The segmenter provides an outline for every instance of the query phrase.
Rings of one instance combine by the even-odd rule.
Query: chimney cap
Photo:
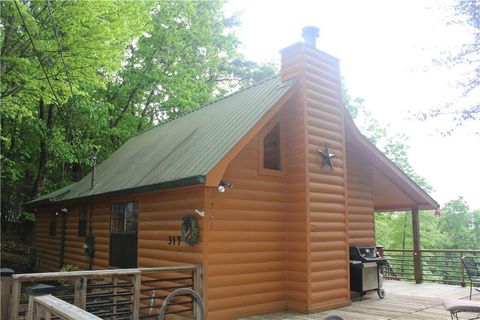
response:
[[[313,48],[316,48],[316,40],[319,36],[319,28],[314,26],[307,26],[303,28],[302,29],[302,36],[306,45]]]

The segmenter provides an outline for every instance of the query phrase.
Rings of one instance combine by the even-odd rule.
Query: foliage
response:
[[[23,211],[23,204],[35,197],[79,180],[90,171],[92,147],[97,145],[99,162],[106,158],[129,138],[175,115],[194,109],[233,88],[240,87],[273,72],[273,68],[244,60],[237,50],[239,42],[230,29],[238,20],[222,17],[222,1],[135,1],[119,0],[105,1],[35,0],[29,1],[7,0],[0,2],[1,68],[0,101],[2,105],[1,125],[2,197],[2,229],[9,222],[17,222]]]
[[[440,217],[434,216],[431,212],[427,211],[420,212],[420,228],[422,248],[427,249],[478,249],[480,246],[480,210],[474,211],[470,210],[463,198],[459,198],[448,202],[442,207]],[[412,235],[411,216],[409,212],[403,213],[376,213],[376,230],[377,244],[381,244],[387,248],[413,248]]]
[[[2,250],[1,255],[1,267],[4,268],[9,268],[13,270],[18,273],[25,272],[25,267],[27,264],[27,259],[25,256],[13,253],[7,252],[3,252]]]
[[[63,272],[78,271],[80,270],[79,266],[70,264],[66,264],[58,271]],[[61,281],[62,280],[58,281],[61,286],[66,287],[73,285],[75,282],[75,280],[65,280]]]
[[[430,211],[419,211],[421,240],[422,248],[435,249],[478,249],[480,245],[480,211],[471,211],[465,201],[461,197],[445,204],[441,210],[442,214],[438,218]],[[366,110],[363,99],[352,99],[348,92],[344,92],[344,101],[348,110],[364,135],[381,150],[404,172],[425,190],[430,191],[431,187],[425,179],[414,172],[408,158],[408,148],[405,144],[406,137],[402,136],[392,136],[388,134],[388,130],[384,127]],[[396,249],[413,248],[411,212],[387,212],[375,214],[375,227],[377,244],[389,248]]]
[[[462,197],[449,202],[441,209],[442,213],[440,217],[435,216],[432,211],[419,211],[421,242],[423,248],[434,249],[478,249],[480,245],[480,211],[471,211]],[[354,100],[345,92],[346,105],[350,112],[355,115],[355,121],[367,138],[378,147],[404,172],[424,190],[431,191],[431,187],[426,179],[414,172],[408,157],[408,147],[405,143],[407,138],[401,135],[389,136],[387,128],[381,126],[365,108],[363,100],[358,98]],[[389,248],[400,249],[413,247],[411,212],[387,212],[375,214],[375,227],[377,244]]]
[[[343,90],[343,96],[344,104],[360,130],[365,137],[369,140],[406,174],[421,187],[425,190],[430,191],[431,187],[425,178],[416,173],[410,163],[408,152],[409,146],[407,145],[408,137],[404,135],[400,134],[393,135],[389,134],[387,128],[380,124],[366,107],[365,102],[362,98],[352,98],[349,94],[347,90]]]
[[[1,268],[11,268],[17,273],[34,272],[36,264],[36,253],[34,249],[29,244],[23,243],[19,241],[7,240],[4,233],[2,233],[1,250]]]
[[[456,4],[453,9],[455,13],[453,17],[449,19],[449,24],[464,25],[471,33],[471,41],[463,45],[457,52],[444,54],[442,58],[436,60],[436,62],[444,65],[451,69],[455,69],[462,73],[462,78],[457,85],[461,88],[462,96],[456,99],[439,108],[420,113],[419,118],[423,120],[445,116],[450,118],[455,122],[456,126],[461,126],[467,121],[476,121],[480,120],[480,103],[478,99],[478,94],[480,90],[480,1],[474,0],[456,0]],[[455,128],[447,130],[443,132],[449,135]],[[478,131],[474,134],[480,134]]]

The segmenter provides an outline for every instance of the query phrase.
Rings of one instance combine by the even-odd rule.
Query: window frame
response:
[[[112,234],[122,235],[133,234],[138,234],[138,217],[139,205],[138,201],[133,200],[135,201],[130,201],[118,202],[112,203],[110,215],[110,224],[109,233]],[[113,218],[114,210],[115,206],[123,206],[122,215],[122,232],[114,232],[112,231],[113,221],[112,216]],[[128,203],[129,204],[134,204],[135,220],[135,232],[129,231],[127,233],[127,216],[126,211]]]
[[[262,129],[259,135],[259,155],[258,170],[259,174],[263,175],[274,176],[286,176],[285,153],[285,121],[276,117],[268,124]],[[279,130],[279,140],[280,138],[279,147],[280,169],[272,169],[264,167],[264,139],[278,124]]]
[[[90,207],[86,205],[84,206],[79,207],[78,227],[78,237],[86,237],[87,235],[88,220],[89,212]]]
[[[51,210],[50,214],[49,227],[49,231],[48,235],[52,237],[54,237],[56,236],[57,222],[57,210],[53,209],[55,210]]]

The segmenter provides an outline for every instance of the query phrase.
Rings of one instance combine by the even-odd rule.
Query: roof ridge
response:
[[[134,138],[152,130],[172,122],[180,118],[197,111],[205,108],[211,105],[231,97],[232,96],[239,94],[245,91],[253,88],[273,79],[281,76],[279,73],[274,75],[266,78],[250,85],[246,87],[230,93],[226,95],[201,106],[192,110],[179,114],[176,116],[169,119],[164,122],[158,124],[141,132],[130,138]]]

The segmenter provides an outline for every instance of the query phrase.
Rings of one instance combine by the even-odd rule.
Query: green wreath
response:
[[[198,243],[199,239],[200,233],[197,221],[194,219],[193,215],[187,215],[182,218],[182,222],[181,229],[182,239],[186,242],[191,246],[192,246]]]

